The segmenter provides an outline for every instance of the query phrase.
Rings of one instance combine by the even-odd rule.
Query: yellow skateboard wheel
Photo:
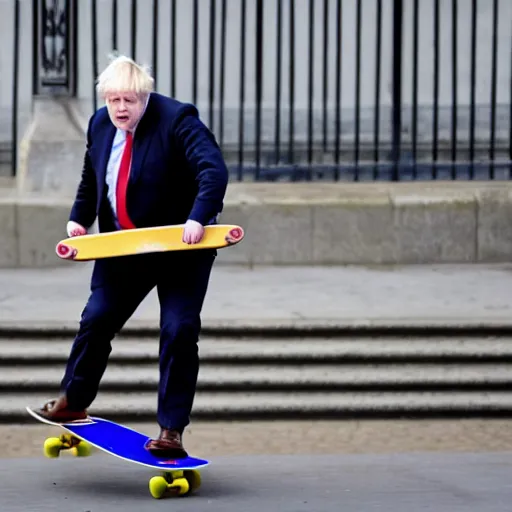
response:
[[[187,480],[189,484],[190,489],[190,493],[191,492],[199,488],[201,484],[201,476],[198,470],[185,470],[184,472],[184,476]]]
[[[73,447],[72,452],[74,456],[81,457],[85,457],[90,455],[91,453],[91,445],[83,441],[80,442],[80,443]]]
[[[184,495],[188,493],[190,489],[190,487],[189,483],[187,479],[182,477],[183,478],[178,478],[174,480],[168,485],[169,491],[174,492],[178,495]]]
[[[52,437],[54,438],[49,438],[45,440],[44,447],[43,451],[45,456],[49,458],[55,458],[59,457],[60,451],[63,445],[63,444],[60,438]]]
[[[158,499],[162,498],[165,494],[168,488],[168,484],[166,480],[163,476],[155,476],[150,479],[149,484],[149,489],[150,493],[153,498]]]

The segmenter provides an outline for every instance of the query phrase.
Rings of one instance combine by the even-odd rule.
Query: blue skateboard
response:
[[[125,426],[97,417],[90,417],[86,419],[63,424],[52,422],[44,418],[30,408],[26,407],[27,412],[40,422],[63,428],[67,433],[60,436],[46,439],[44,446],[44,454],[48,457],[57,458],[62,450],[70,450],[75,456],[88,456],[91,452],[91,446],[122,459],[154,469],[162,471],[162,475],[152,477],[149,482],[149,491],[154,498],[158,499],[168,495],[186,495],[200,487],[201,479],[198,469],[209,464],[207,460],[190,457],[169,460],[156,457],[145,449],[145,445],[149,437]]]

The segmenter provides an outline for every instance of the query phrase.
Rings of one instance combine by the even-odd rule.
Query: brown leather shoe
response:
[[[181,458],[186,458],[188,455],[183,447],[181,433],[175,430],[161,429],[160,436],[156,439],[152,439],[147,442],[145,447],[149,452],[158,457]]]
[[[60,423],[67,423],[87,419],[88,415],[86,410],[78,411],[73,411],[68,408],[67,400],[65,396],[61,396],[55,400],[51,400],[45,403],[41,408],[37,410],[37,413],[46,419],[53,422]]]

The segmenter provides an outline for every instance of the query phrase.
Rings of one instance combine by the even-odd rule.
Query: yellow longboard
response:
[[[65,239],[59,242],[56,247],[56,253],[60,258],[76,261],[85,261],[120,256],[159,252],[222,248],[236,244],[244,238],[244,229],[236,225],[218,225],[206,226],[204,235],[200,243],[188,245],[182,241],[183,225],[167,226],[135,229],[78,236]]]

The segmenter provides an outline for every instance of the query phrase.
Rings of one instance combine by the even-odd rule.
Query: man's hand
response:
[[[69,221],[67,224],[67,228],[66,228],[68,236],[71,237],[88,234],[87,233],[87,229],[85,228],[81,225],[73,221]]]
[[[203,237],[204,233],[204,227],[198,222],[190,219],[185,222],[183,233],[182,242],[189,244],[194,244],[200,242]]]

